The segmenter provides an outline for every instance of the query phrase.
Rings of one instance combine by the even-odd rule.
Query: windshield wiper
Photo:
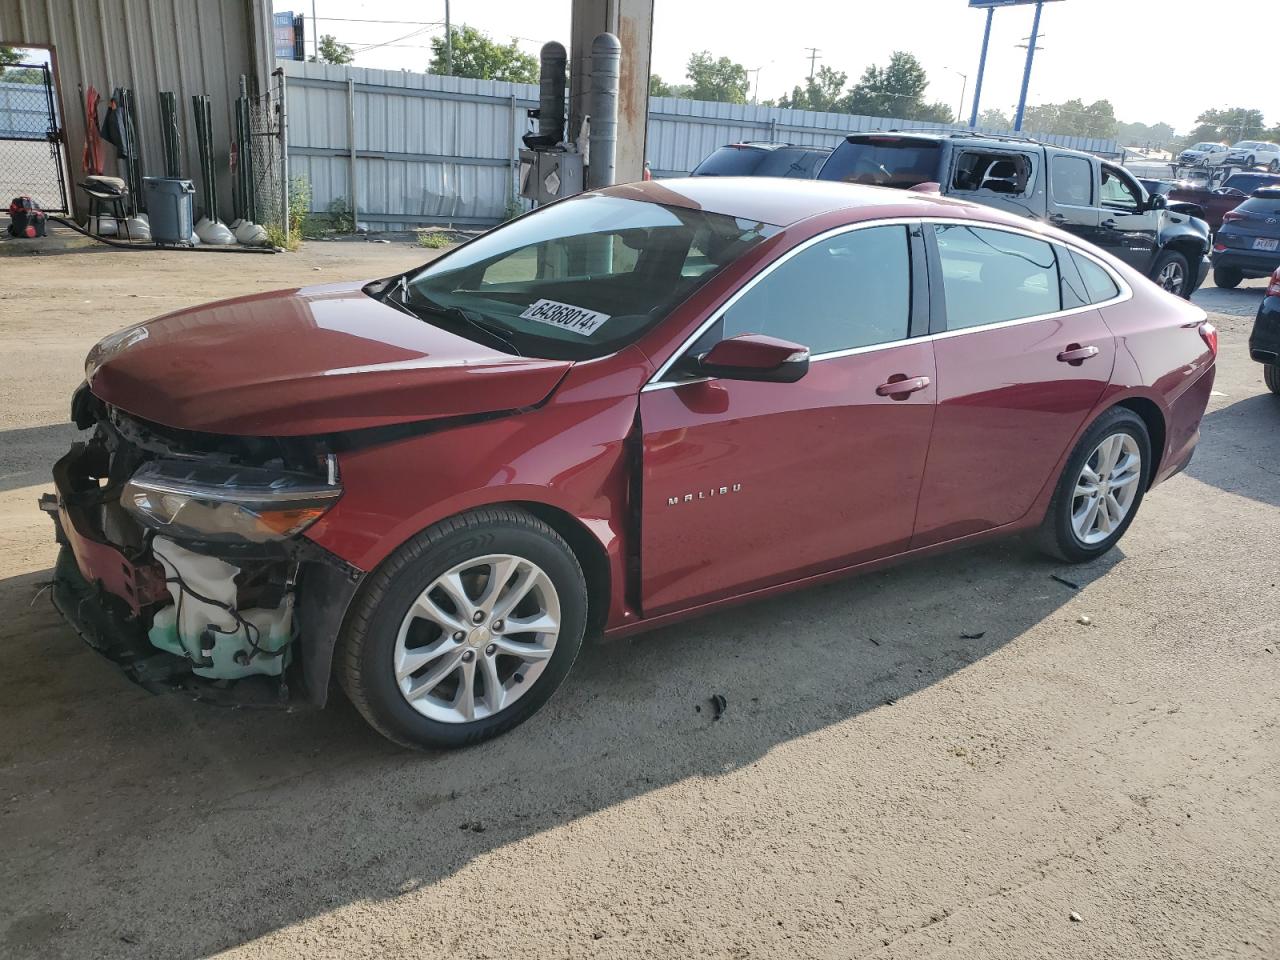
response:
[[[438,315],[451,317],[462,321],[504,345],[517,356],[523,356],[522,352],[506,337],[497,328],[480,320],[473,312],[457,306],[445,306],[419,294],[418,299],[428,310]],[[407,297],[407,280],[401,285],[404,291],[401,296]]]

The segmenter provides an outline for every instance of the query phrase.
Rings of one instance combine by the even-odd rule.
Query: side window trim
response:
[[[747,293],[784,263],[813,246],[856,231],[878,227],[897,226],[906,228],[908,232],[909,267],[911,279],[909,331],[905,339],[813,355],[811,362],[890,348],[924,335],[923,331],[917,335],[915,319],[919,300],[919,292],[916,280],[918,269],[914,254],[916,249],[911,233],[912,227],[921,228],[924,220],[914,218],[889,218],[842,225],[809,238],[763,267],[709,314],[654,373],[641,391],[681,386],[707,379],[666,380],[681,359]]]

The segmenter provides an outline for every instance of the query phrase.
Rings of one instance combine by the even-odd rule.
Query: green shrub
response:
[[[431,231],[429,232],[419,232],[417,236],[417,246],[432,249],[440,249],[449,246],[454,242],[451,237],[447,233],[439,231]]]

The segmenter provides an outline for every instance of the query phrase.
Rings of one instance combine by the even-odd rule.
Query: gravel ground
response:
[[[1196,295],[1223,331],[1218,383],[1192,468],[1151,495],[1120,549],[1088,567],[1058,567],[1013,541],[795,594],[585,652],[563,691],[535,720],[494,743],[451,755],[408,755],[380,740],[343,701],[321,713],[231,712],[137,690],[64,627],[40,591],[55,555],[50,524],[34,507],[72,433],[63,420],[87,348],[106,331],[186,303],[302,282],[384,274],[426,257],[408,245],[310,244],[294,256],[127,253],[49,242],[36,257],[0,244],[0,612],[0,956],[44,958],[329,957],[906,957],[1047,958],[1280,957],[1280,697],[1280,605],[1275,548],[1280,536],[1280,400],[1267,395],[1244,345],[1262,284]],[[706,701],[719,692],[729,705],[718,721]]]

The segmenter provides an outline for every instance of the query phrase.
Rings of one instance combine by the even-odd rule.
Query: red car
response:
[[[556,203],[496,229],[405,276],[252,295],[174,313],[111,335],[91,352],[72,415],[92,435],[55,465],[56,495],[44,498],[62,543],[54,602],[87,639],[149,688],[180,688],[212,700],[324,703],[333,676],[376,729],[402,744],[439,747],[474,743],[514,727],[543,705],[567,674],[585,636],[627,634],[756,597],[1011,533],[1035,532],[1052,555],[1077,563],[1105,554],[1126,531],[1148,489],[1187,466],[1213,382],[1217,337],[1202,312],[1073,236],[983,207],[923,194],[811,181],[705,178],[622,185]]]

